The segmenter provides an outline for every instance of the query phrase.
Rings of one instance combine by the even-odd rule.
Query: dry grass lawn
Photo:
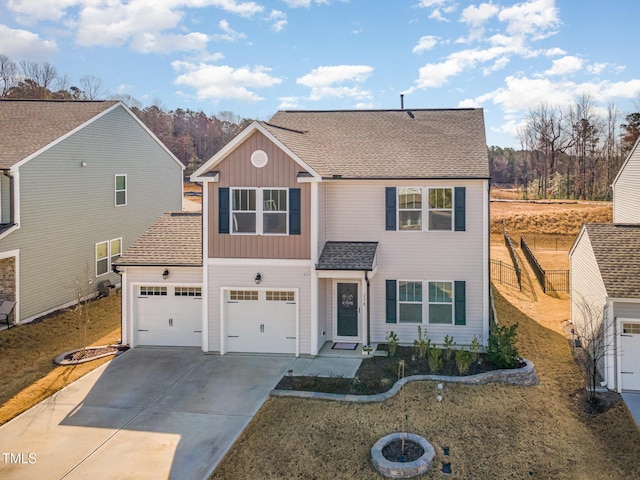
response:
[[[82,347],[82,337],[78,322],[70,310],[66,310],[43,320],[19,326],[0,332],[0,366],[2,373],[2,382],[0,386],[0,424],[5,423],[16,416],[112,358],[108,357],[76,366],[56,366],[53,360],[58,354]],[[120,341],[120,299],[119,294],[89,303],[89,314],[91,319],[87,332],[87,345],[101,345],[114,343]]]
[[[382,436],[401,429],[405,413],[409,415],[409,431],[422,435],[434,445],[436,452],[434,467],[420,478],[442,479],[442,462],[451,462],[452,474],[446,478],[487,479],[541,478],[546,479],[621,479],[640,478],[640,431],[622,402],[605,413],[595,416],[585,414],[579,403],[584,385],[561,326],[569,317],[568,294],[544,295],[526,266],[522,291],[499,285],[494,291],[497,311],[502,324],[519,323],[519,346],[521,354],[535,363],[541,384],[532,388],[496,384],[483,386],[445,385],[442,403],[438,403],[436,383],[430,382],[415,382],[406,386],[399,395],[386,402],[362,405],[349,403],[289,398],[270,398],[258,413],[212,475],[212,479],[344,479],[381,478],[370,465],[370,447]],[[492,246],[491,257],[511,262],[500,237]],[[450,456],[444,456],[444,447],[450,447]]]

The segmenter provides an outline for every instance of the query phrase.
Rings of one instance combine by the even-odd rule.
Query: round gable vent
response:
[[[253,166],[257,168],[261,168],[265,166],[268,162],[268,156],[266,152],[262,150],[255,150],[251,155],[251,162]]]

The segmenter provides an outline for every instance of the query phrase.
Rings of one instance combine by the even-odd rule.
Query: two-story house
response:
[[[111,263],[165,211],[182,209],[182,165],[123,103],[112,101],[46,101],[2,100],[0,104],[0,301],[15,302],[15,322],[26,322],[75,302],[79,296],[91,296],[107,281],[114,285],[121,280],[111,269]]]
[[[441,343],[448,334],[459,344],[470,344],[475,335],[482,344],[487,343],[489,312],[489,173],[483,114],[481,109],[338,111],[280,111],[267,122],[254,122],[193,174],[192,180],[203,184],[202,255],[188,255],[180,245],[197,234],[200,219],[166,215],[115,264],[123,272],[128,305],[123,316],[123,336],[130,345],[186,343],[199,346],[206,352],[253,352],[316,355],[326,342],[361,345],[384,342],[388,331],[397,332],[401,343],[413,343],[419,324],[434,342]],[[192,303],[201,305],[199,317],[182,318],[179,312],[160,306],[190,294]],[[157,236],[162,231],[182,231],[169,240]],[[157,248],[165,239],[171,246],[163,251]],[[144,251],[155,250],[151,260]]]
[[[584,224],[569,253],[571,274],[570,286],[571,300],[571,322],[579,326],[585,322],[585,311],[590,316],[597,315],[604,325],[602,346],[606,349],[601,372],[608,389],[619,391],[640,391],[640,149],[638,141],[631,150],[613,183],[613,224]]]

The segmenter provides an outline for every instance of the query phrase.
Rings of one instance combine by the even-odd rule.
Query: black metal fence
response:
[[[514,288],[520,289],[520,284],[516,269],[510,264],[498,260],[490,259],[491,273],[491,277],[492,281],[496,281],[502,284],[505,284]]]
[[[512,261],[514,271],[517,278],[517,288],[521,289],[521,268],[518,257],[516,253],[511,239],[506,230],[506,226],[503,221],[503,235],[506,247],[507,247]]]
[[[553,270],[545,271],[541,266],[524,238],[520,236],[520,246],[524,255],[528,262],[541,287],[545,293],[553,290],[567,292],[569,291],[569,270]]]

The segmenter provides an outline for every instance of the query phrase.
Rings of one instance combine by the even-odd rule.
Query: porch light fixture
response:
[[[168,269],[165,269],[163,273],[162,272],[162,277],[165,281],[168,278],[170,273]]]
[[[255,282],[256,284],[260,284],[262,280],[262,276],[261,273],[258,272],[255,277]]]

